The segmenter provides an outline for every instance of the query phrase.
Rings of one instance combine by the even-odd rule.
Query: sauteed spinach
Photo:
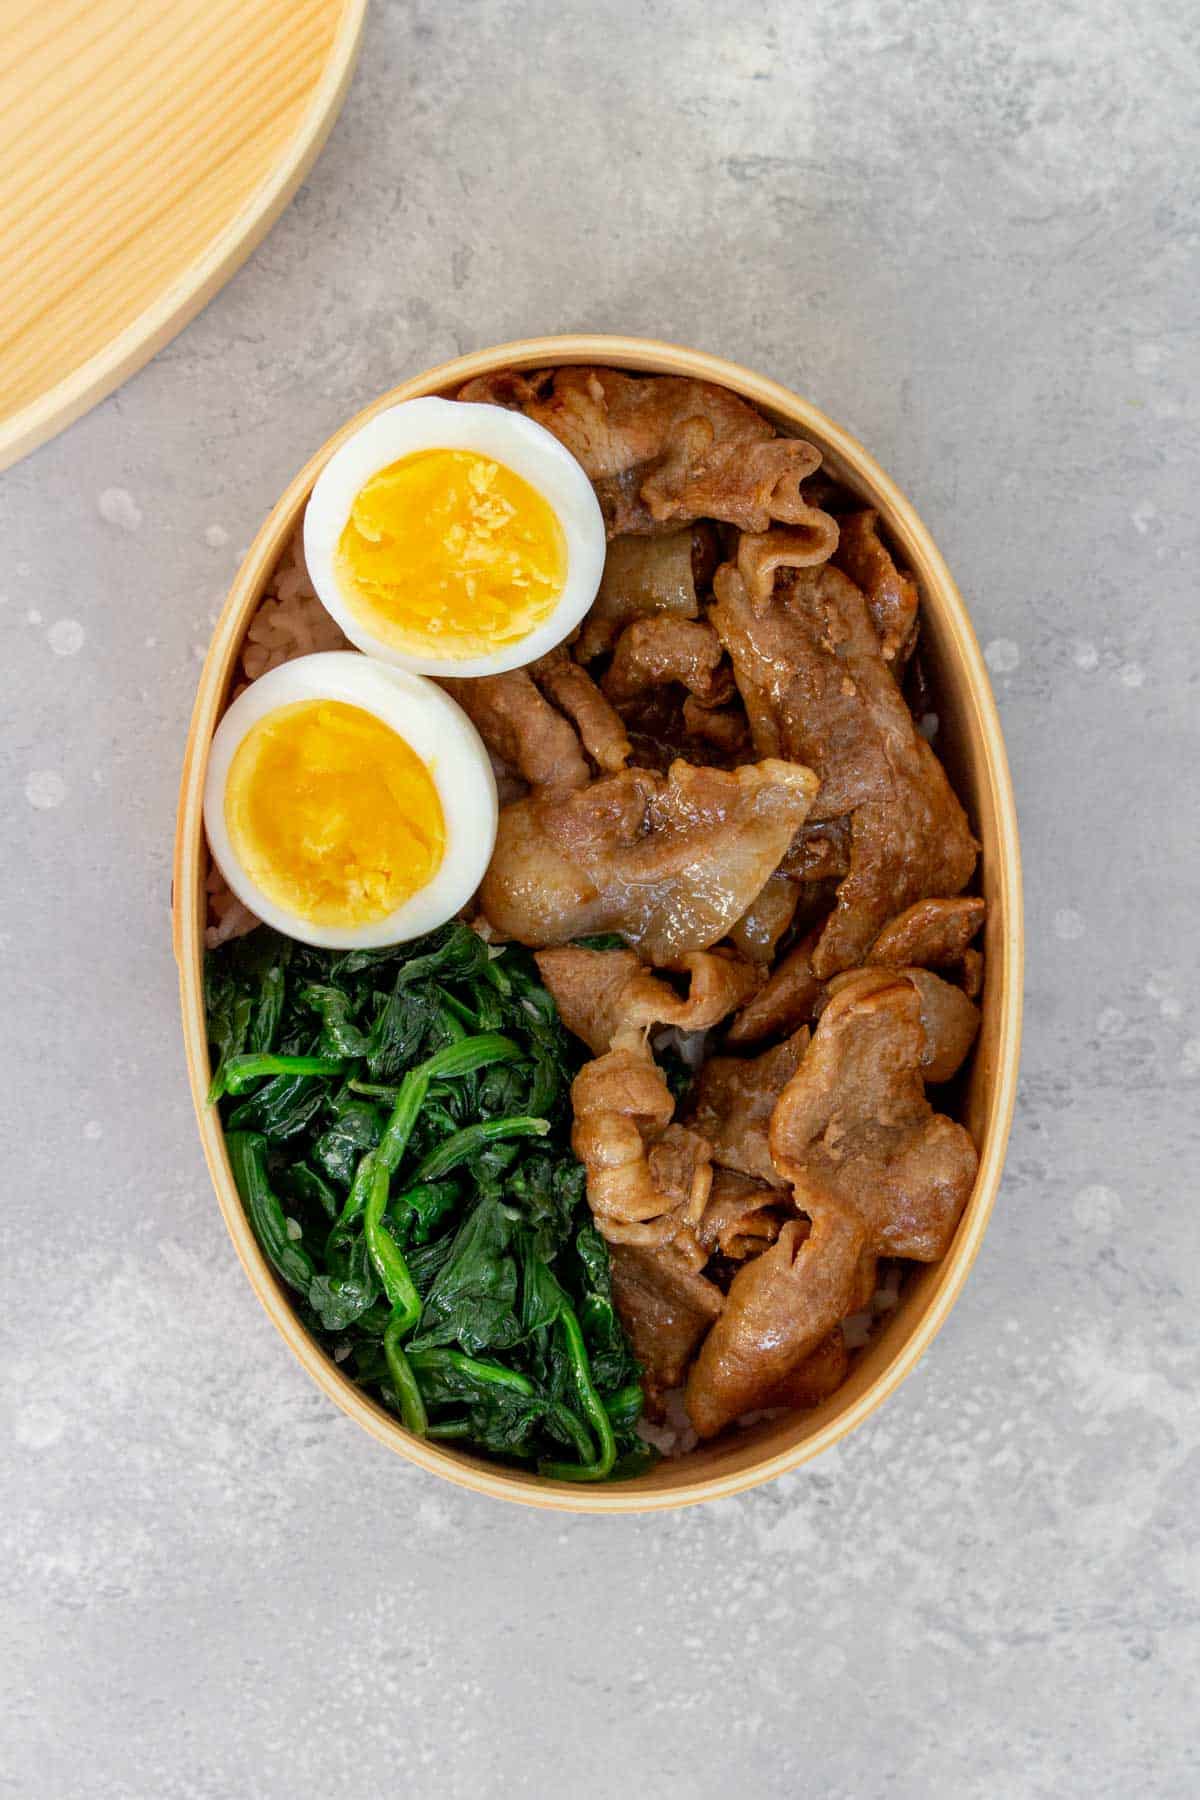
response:
[[[219,1105],[234,1176],[259,1244],[306,1326],[349,1375],[396,1413],[411,1431],[535,1465],[554,1478],[588,1482],[635,1471],[650,1454],[635,1433],[640,1407],[639,1370],[613,1306],[607,1248],[590,1221],[582,1169],[569,1148],[569,1086],[580,1059],[525,951],[493,947],[457,922],[418,943],[375,951],[332,952],[305,947],[264,927],[209,954],[204,988],[214,1068],[210,1102]]]

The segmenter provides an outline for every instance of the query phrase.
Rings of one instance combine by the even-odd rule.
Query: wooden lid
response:
[[[0,316],[0,469],[63,427],[148,359],[213,295],[274,222],[311,165],[337,113],[352,71],[366,0],[156,0],[153,6],[131,5],[129,0],[5,0],[0,87],[0,266],[5,294]]]

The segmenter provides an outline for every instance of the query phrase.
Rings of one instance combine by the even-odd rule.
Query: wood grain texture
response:
[[[68,423],[154,353],[205,303],[268,230],[314,160],[340,105],[351,74],[366,0],[0,0],[0,469]]]
[[[189,1076],[201,1137],[223,1217],[248,1278],[276,1328],[323,1391],[381,1442],[423,1468],[473,1490],[549,1510],[618,1513],[666,1509],[733,1494],[786,1472],[835,1443],[866,1418],[905,1378],[946,1320],[980,1246],[1000,1181],[1016,1092],[1022,1012],[1023,918],[1017,823],[1005,749],[986,671],[967,612],[941,556],[913,507],[859,443],[814,407],[774,382],[704,353],[635,338],[570,336],[518,342],[466,356],[415,378],[375,401],[334,436],[298,475],[278,502],[248,553],[223,609],[202,672],[185,753],[175,847],[173,921]],[[805,436],[821,448],[827,467],[878,510],[921,587],[923,654],[929,662],[942,725],[938,746],[982,845],[980,878],[988,909],[981,1031],[970,1061],[964,1108],[981,1156],[975,1187],[947,1256],[911,1275],[899,1306],[869,1343],[841,1388],[819,1407],[715,1440],[634,1480],[593,1487],[551,1482],[409,1435],[392,1415],[349,1382],[308,1336],[260,1252],[233,1182],[217,1112],[204,1104],[210,1077],[202,995],[205,854],[202,802],[209,743],[226,700],[247,624],[300,517],[317,475],[343,441],[385,406],[427,394],[452,393],[468,379],[505,367],[529,368],[593,362],[634,371],[694,376],[725,385],[756,405],[786,433]]]

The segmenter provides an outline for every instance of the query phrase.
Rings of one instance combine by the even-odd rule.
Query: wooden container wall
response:
[[[1023,937],[1018,831],[1004,745],[987,675],[967,612],[942,558],[912,505],[860,445],[814,406],[775,383],[714,356],[658,342],[615,336],[566,336],[524,340],[464,356],[406,382],[365,409],[312,457],[274,507],[246,557],[220,616],[202,672],[186,748],[175,848],[173,918],[187,1060],[202,1141],[222,1215],[252,1287],[280,1334],[320,1388],[379,1441],[428,1471],[475,1491],[551,1510],[616,1513],[671,1508],[733,1494],[782,1474],[823,1451],[864,1421],[906,1377],[947,1318],[977,1254],[999,1186],[1015,1097],[1021,1028]],[[423,395],[454,392],[466,380],[504,367],[531,368],[576,363],[700,378],[727,386],[759,408],[786,433],[808,437],[822,450],[828,468],[878,510],[921,588],[924,654],[929,662],[941,724],[938,747],[982,846],[979,883],[988,904],[982,1026],[965,1084],[963,1114],[981,1152],[976,1184],[950,1249],[941,1263],[914,1270],[896,1312],[881,1325],[840,1389],[821,1406],[706,1444],[631,1481],[590,1487],[547,1481],[408,1434],[393,1415],[359,1391],[305,1332],[257,1246],[233,1181],[217,1114],[204,1105],[210,1074],[204,1022],[202,980],[206,855],[202,823],[202,798],[209,743],[229,692],[245,629],[295,528],[320,468],[347,437],[385,406]]]

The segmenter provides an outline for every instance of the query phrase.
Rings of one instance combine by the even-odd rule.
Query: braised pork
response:
[[[787,564],[773,570],[770,595],[755,591],[764,544],[742,536],[737,559],[717,571],[711,619],[731,657],[759,755],[791,757],[812,767],[822,782],[810,822],[850,820],[850,865],[812,958],[814,971],[822,980],[859,962],[888,919],[927,895],[953,895],[965,885],[974,867],[977,848],[944,772],[915,726],[886,662],[863,594],[835,567],[807,568]]]
[[[825,562],[837,542],[837,524],[805,499],[800,484],[820,466],[820,452],[804,439],[778,437],[774,427],[731,391],[706,382],[674,377],[640,378],[612,370],[580,366],[522,376],[510,372],[478,378],[461,390],[460,399],[516,407],[551,431],[574,454],[594,483],[610,535],[643,533],[706,517],[753,531],[765,531],[773,520],[789,523],[805,539],[813,563]]]
[[[728,772],[675,762],[666,776],[636,768],[593,782],[579,793],[527,797],[502,809],[494,855],[479,893],[483,912],[496,932],[540,949],[598,932],[619,931],[649,962],[668,966],[690,951],[711,947],[740,918],[768,880],[812,802],[817,779],[803,766],[770,760]]]
[[[805,1212],[830,1201],[849,1210],[863,1223],[869,1252],[934,1262],[944,1254],[974,1182],[978,1154],[965,1128],[935,1111],[926,1096],[922,1064],[926,1046],[918,989],[909,979],[885,977],[877,986],[853,983],[834,995],[820,1017],[809,1048],[774,1109],[768,1138],[774,1168],[793,1185],[797,1205]]]

